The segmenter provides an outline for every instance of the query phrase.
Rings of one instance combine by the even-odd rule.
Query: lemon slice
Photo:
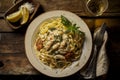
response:
[[[28,20],[29,18],[29,10],[25,7],[21,7],[22,12],[22,16],[21,25],[25,24]]]
[[[18,22],[16,21],[20,20],[21,16],[22,18],[21,10],[17,11],[13,13],[9,14],[11,15],[6,16],[6,19],[11,22]]]

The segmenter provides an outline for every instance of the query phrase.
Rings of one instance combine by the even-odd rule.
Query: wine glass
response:
[[[107,10],[108,6],[108,0],[84,0],[85,8],[86,6],[85,12],[86,10],[87,14],[94,16],[100,16],[101,15]]]

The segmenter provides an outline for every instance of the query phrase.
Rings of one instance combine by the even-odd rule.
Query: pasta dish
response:
[[[56,17],[52,18],[49,19],[44,21],[44,22],[39,25],[39,30],[38,30],[34,45],[35,50],[37,51],[36,54],[36,55],[41,62],[46,65],[52,68],[63,68],[63,69],[70,65],[75,61],[79,60],[80,56],[81,56],[83,44],[85,39],[85,33],[80,30],[80,28],[79,26],[78,28],[76,24],[72,24],[72,22],[70,21],[65,17],[61,15],[60,17]]]

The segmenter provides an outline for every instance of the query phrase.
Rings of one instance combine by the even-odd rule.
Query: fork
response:
[[[99,32],[97,33],[96,34],[94,39],[93,42],[94,46],[93,44],[93,56],[92,54],[90,62],[86,68],[87,69],[83,72],[85,73],[80,74],[86,79],[95,79],[96,77],[96,70],[97,64],[97,60],[101,46],[103,43],[103,39],[106,28],[106,24],[104,22],[101,26],[101,28]]]

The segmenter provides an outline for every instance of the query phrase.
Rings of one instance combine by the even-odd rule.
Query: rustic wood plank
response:
[[[12,32],[14,30],[12,29],[11,29],[4,19],[0,19],[0,32]]]
[[[39,1],[42,6],[43,7],[45,11],[56,10],[66,10],[74,12],[80,12],[84,10],[82,9],[83,7],[81,3],[82,3],[82,0],[50,0],[52,1],[46,0],[36,0]]]
[[[114,13],[120,13],[120,4],[119,0],[107,0],[109,1],[109,5],[107,11],[105,12]]]
[[[67,10],[72,12],[80,16],[87,16],[87,13],[85,11],[86,7],[83,5],[83,1],[85,0],[35,0],[39,2],[40,2],[41,6],[46,13],[46,11],[57,10]],[[109,6],[107,10],[108,11],[104,11],[106,12],[101,16],[120,16],[120,8],[119,10],[120,5],[119,0],[108,0],[109,2]],[[8,4],[3,5],[5,6],[3,9],[5,8],[5,9],[8,8],[13,5],[13,0],[4,0],[6,1],[3,0],[4,4],[5,2]],[[2,10],[2,6],[1,8],[1,11],[5,12],[6,11]],[[19,1],[21,0],[16,0]],[[9,5],[8,3],[9,2]]]
[[[85,0],[50,0],[52,1],[46,0],[36,0],[39,1],[43,8],[46,13],[46,11],[57,10],[67,10],[72,12],[80,16],[87,16],[87,13],[85,11],[86,7],[83,5],[83,1]],[[109,0],[109,7],[108,8],[102,16],[120,16],[120,8],[119,10],[120,5],[119,0]]]
[[[1,75],[6,74],[12,74],[16,75],[21,74],[39,74],[39,72],[34,68],[33,67],[29,62],[27,58],[26,57],[25,53],[23,54],[11,54],[13,55],[9,54],[5,55],[7,54],[0,54],[0,63],[4,64],[1,66],[0,67],[0,74],[3,74]]]
[[[0,53],[19,53],[23,54],[25,52],[24,45],[24,34],[20,33],[1,33],[1,37],[0,46]]]
[[[0,12],[6,12],[10,7],[14,5],[13,1],[14,3],[14,0],[0,0]]]
[[[95,25],[96,27],[100,27],[102,23],[104,23],[105,22],[109,28],[120,28],[120,23],[119,25],[120,21],[119,23],[120,19],[118,18],[98,18],[100,19],[95,19]]]

